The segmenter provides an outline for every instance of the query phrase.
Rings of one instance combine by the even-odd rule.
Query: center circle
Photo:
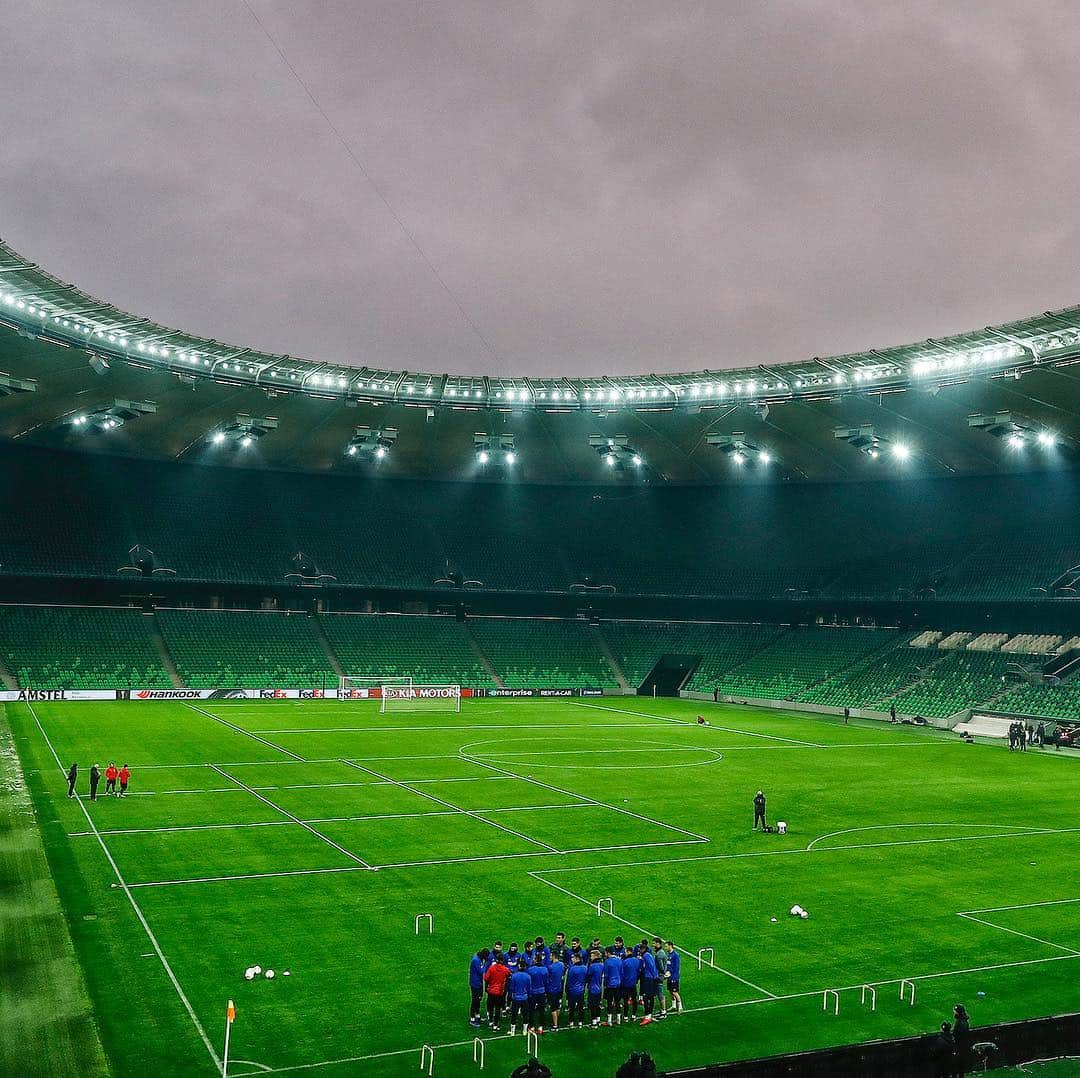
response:
[[[539,768],[575,770],[621,770],[694,767],[716,763],[724,758],[718,750],[699,746],[673,745],[667,742],[632,740],[601,735],[574,737],[556,737],[538,736],[491,739],[471,743],[458,749],[458,755],[463,759],[496,765],[517,773],[530,772]]]

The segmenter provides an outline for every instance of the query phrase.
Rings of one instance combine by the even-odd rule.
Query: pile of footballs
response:
[[[244,979],[250,981],[261,975],[268,979],[274,979],[276,975],[274,970],[269,968],[264,971],[261,966],[256,965],[247,968],[244,972]],[[291,976],[291,971],[285,970],[282,975],[286,977]]]

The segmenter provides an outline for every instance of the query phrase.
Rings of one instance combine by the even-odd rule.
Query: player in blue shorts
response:
[[[584,1002],[588,978],[588,968],[582,961],[582,957],[580,953],[571,954],[570,963],[566,971],[566,982],[565,986],[568,1005],[568,1028],[582,1028],[584,1021]]]
[[[511,1011],[510,1024],[510,1035],[516,1035],[518,1019],[522,1019],[523,1031],[527,1028],[529,1014],[529,1002],[531,982],[531,978],[524,960],[519,958],[516,969],[510,980]]]
[[[608,1027],[621,1023],[622,995],[621,987],[622,981],[622,960],[616,955],[614,946],[608,946],[603,968],[607,1022]]]
[[[547,1006],[551,1014],[552,1032],[558,1031],[564,980],[566,972],[566,964],[554,953],[547,967]]]
[[[588,1001],[592,1027],[595,1028],[599,1026],[601,1019],[601,1006],[603,987],[604,963],[600,950],[594,949],[590,951],[589,963],[587,969]]]
[[[548,970],[541,954],[536,954],[533,965],[528,969],[531,981],[529,995],[529,1025],[535,1030],[542,1033],[546,1003]]]
[[[484,976],[489,964],[489,950],[484,948],[474,954],[470,962],[469,975],[469,984],[471,996],[470,1009],[470,1024],[477,1028],[481,1023],[480,1012],[484,989]]]
[[[638,983],[641,973],[641,959],[635,949],[628,949],[622,959],[621,982],[622,1004],[622,1010],[625,1020],[629,1021],[631,1017],[637,1018],[638,998]]]
[[[653,1015],[657,995],[658,969],[655,957],[647,942],[641,944],[641,982],[645,1013],[642,1025],[649,1024],[653,1021]]]

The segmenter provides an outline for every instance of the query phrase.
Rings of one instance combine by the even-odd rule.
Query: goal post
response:
[[[441,711],[460,712],[461,700],[461,686],[456,684],[430,685],[411,684],[407,686],[386,684],[381,687],[381,712]]]
[[[374,699],[378,697],[382,688],[388,686],[411,687],[413,683],[412,676],[374,675],[352,675],[340,677],[337,700],[342,701],[368,699]]]

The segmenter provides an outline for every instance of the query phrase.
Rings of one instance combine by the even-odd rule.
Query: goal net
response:
[[[338,700],[358,700],[379,698],[381,688],[389,686],[396,687],[412,687],[413,679],[409,676],[373,675],[342,676],[339,681]]]
[[[461,685],[383,685],[381,697],[381,712],[448,711],[460,712],[461,694]]]

